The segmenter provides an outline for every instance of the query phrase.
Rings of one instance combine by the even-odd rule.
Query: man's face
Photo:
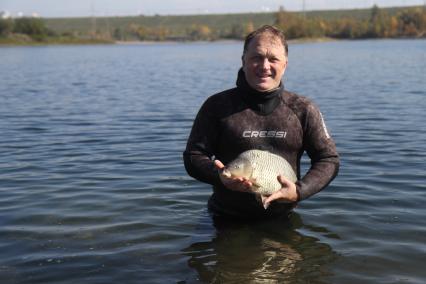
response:
[[[242,59],[243,69],[247,81],[250,86],[255,89],[262,92],[268,91],[278,87],[287,65],[287,58],[284,46],[279,39],[268,34],[255,37],[249,44],[247,50]]]

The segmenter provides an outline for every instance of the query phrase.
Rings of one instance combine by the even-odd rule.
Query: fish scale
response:
[[[290,164],[281,156],[262,150],[249,150],[242,153],[234,160],[228,164],[226,168],[233,177],[245,177],[253,183],[251,190],[255,193],[266,196],[270,195],[282,187],[277,179],[277,175],[281,175],[293,182],[297,182],[297,177]]]

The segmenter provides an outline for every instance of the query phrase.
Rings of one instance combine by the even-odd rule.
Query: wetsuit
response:
[[[263,149],[282,156],[289,162],[299,177],[296,185],[299,201],[305,199],[326,187],[337,174],[339,166],[339,157],[334,143],[328,132],[319,109],[308,99],[285,90],[282,85],[273,91],[260,93],[249,86],[241,69],[237,81],[237,87],[214,95],[208,98],[199,111],[193,125],[184,154],[184,163],[188,174],[200,181],[213,185],[213,193],[209,200],[209,208],[214,214],[244,218],[261,217],[284,214],[294,208],[295,204],[274,202],[265,210],[254,194],[234,191],[224,187],[214,166],[213,159],[217,159],[226,164],[234,159],[242,152],[252,149]],[[311,160],[311,168],[303,178],[300,177],[300,161],[302,154],[306,151]]]

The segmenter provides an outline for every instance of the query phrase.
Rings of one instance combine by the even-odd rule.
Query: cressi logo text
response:
[[[285,131],[256,131],[248,130],[243,132],[242,137],[247,138],[286,138],[287,132]]]

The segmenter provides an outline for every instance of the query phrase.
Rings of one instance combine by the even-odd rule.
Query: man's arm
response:
[[[263,201],[265,208],[273,201],[278,200],[284,202],[296,202],[307,198],[322,190],[334,179],[338,172],[339,168],[339,158],[335,144],[329,134],[322,116],[318,108],[313,103],[305,99],[298,104],[298,108],[294,110],[298,116],[303,128],[303,146],[311,160],[311,167],[304,177],[294,183],[281,176],[277,177],[282,186],[280,190],[276,192]]]
[[[183,154],[185,168],[188,174],[194,178],[200,181],[214,185],[221,184],[217,169],[212,158],[214,155],[214,146],[216,142],[218,133],[217,130],[218,119],[215,117],[215,113],[211,106],[211,101],[208,99],[200,109],[193,124],[190,135],[188,139],[186,148]]]
[[[311,166],[310,168],[304,177],[296,182],[296,188],[299,200],[305,199],[320,191],[328,185],[337,175],[339,168],[339,158],[335,144],[328,131],[321,113],[315,105],[309,104],[307,107],[307,111],[305,119],[304,132],[304,146],[307,153],[311,160]]]

